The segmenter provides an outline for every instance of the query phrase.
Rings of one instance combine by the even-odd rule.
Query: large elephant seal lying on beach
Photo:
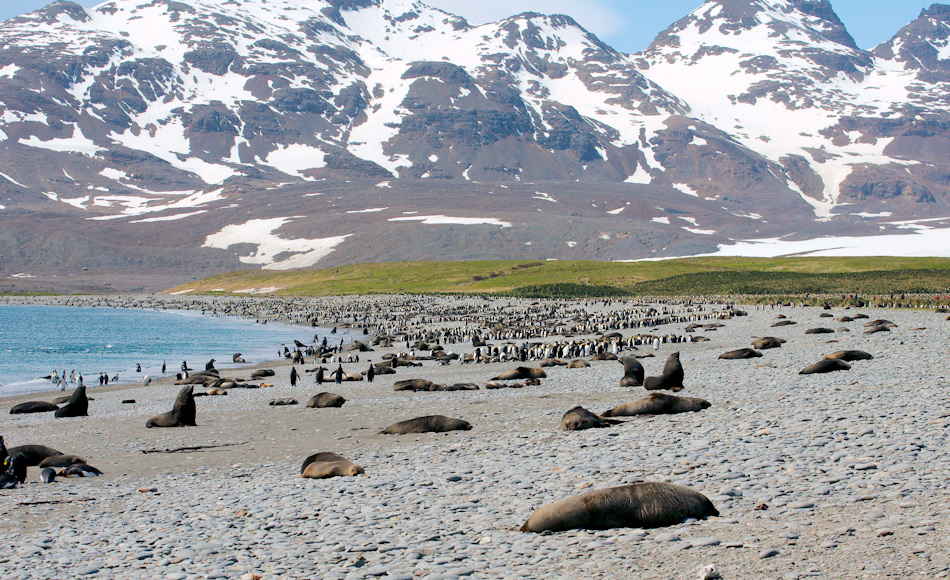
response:
[[[173,427],[196,426],[196,407],[193,392],[193,384],[185,387],[179,392],[172,410],[166,413],[153,417],[147,421],[146,427],[150,428],[155,427]]]
[[[664,366],[661,377],[647,377],[644,382],[644,387],[648,390],[669,390],[675,392],[683,390],[684,371],[679,358],[679,352],[674,352],[668,358]]]
[[[747,348],[742,348],[721,354],[718,358],[725,360],[735,360],[755,358],[764,356],[761,353],[753,349]]]
[[[623,357],[622,362],[624,370],[624,375],[620,382],[620,387],[625,387],[642,386],[645,373],[643,366],[634,356]]]
[[[364,469],[360,466],[353,463],[345,457],[332,452],[321,452],[310,456],[305,459],[301,467],[301,477],[319,479],[340,476],[355,476],[364,473]]]
[[[655,528],[678,524],[687,518],[703,519],[710,516],[719,516],[718,512],[710,500],[700,493],[689,488],[669,483],[649,482],[597,490],[543,506],[533,513],[521,528],[521,532],[554,532],[576,529],[598,530],[624,527],[635,528]]]
[[[424,416],[396,423],[381,431],[380,434],[412,434],[432,432],[441,433],[456,430],[472,430],[471,424],[463,420],[439,415],[432,416]]]
[[[342,407],[346,400],[344,397],[330,392],[322,392],[309,399],[306,406],[309,408],[335,408]]]
[[[646,415],[673,414],[691,412],[698,412],[712,406],[709,402],[701,398],[683,397],[674,396],[661,393],[651,393],[650,395],[642,399],[618,406],[602,414],[601,417],[612,417]]]
[[[44,460],[50,457],[63,455],[63,453],[52,448],[42,445],[23,445],[10,448],[7,450],[8,456],[23,455],[25,458],[25,465],[30,466],[38,466]],[[0,461],[5,458],[4,456]]]
[[[86,386],[79,386],[73,392],[70,398],[64,406],[55,411],[54,416],[58,418],[78,417],[87,416],[88,412],[88,401],[86,395]]]
[[[567,411],[561,420],[561,430],[583,430],[593,428],[605,428],[620,423],[620,421],[603,418],[580,406],[577,406]]]

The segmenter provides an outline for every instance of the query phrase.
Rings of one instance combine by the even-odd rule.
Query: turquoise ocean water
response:
[[[275,359],[282,344],[292,347],[294,338],[310,345],[315,335],[326,336],[327,329],[285,325],[275,323],[261,324],[251,321],[202,314],[197,312],[51,306],[0,306],[0,396],[39,391],[56,390],[56,386],[41,378],[54,370],[81,373],[88,388],[97,388],[99,372],[109,372],[110,379],[118,373],[121,382],[140,381],[146,375],[158,378],[164,359],[169,375],[178,372],[184,359],[192,369],[203,370],[208,359],[215,358],[217,368],[231,367],[232,354],[240,352],[249,363]],[[329,340],[338,342],[342,336],[333,334]],[[136,372],[136,364],[141,364],[142,373]]]

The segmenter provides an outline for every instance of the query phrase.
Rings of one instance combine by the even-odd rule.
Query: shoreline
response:
[[[519,361],[441,365],[428,359],[373,381],[317,384],[298,364],[303,383],[289,386],[289,360],[265,362],[227,376],[248,375],[255,366],[275,369],[274,386],[197,399],[197,428],[145,429],[146,418],[167,411],[180,387],[162,383],[89,389],[89,418],[56,419],[49,415],[1,416],[0,428],[8,446],[36,442],[81,455],[106,473],[98,478],[39,484],[34,468],[22,488],[0,492],[0,527],[17,547],[6,562],[12,578],[69,576],[79,563],[96,569],[89,577],[148,578],[227,577],[301,578],[394,577],[491,577],[690,578],[714,563],[725,578],[928,576],[950,575],[949,417],[950,381],[944,369],[945,316],[923,311],[832,309],[835,318],[858,312],[896,322],[893,331],[864,335],[863,321],[839,323],[819,308],[755,309],[690,334],[709,341],[663,343],[635,350],[648,375],[657,375],[669,353],[680,351],[686,374],[684,396],[707,398],[713,405],[703,412],[628,418],[612,428],[561,432],[560,417],[575,404],[597,412],[646,396],[645,389],[619,387],[622,367],[617,361],[591,361],[586,368],[549,367],[539,386],[486,391],[490,378],[523,364]],[[676,482],[701,492],[713,502],[721,516],[653,530],[623,528],[538,535],[516,531],[535,508],[582,492],[641,480]],[[524,328],[568,329],[596,321],[624,322],[619,304],[594,301],[561,304],[548,322],[526,316],[555,306],[527,301],[439,299],[422,303],[412,312],[385,297],[379,304],[397,323],[427,329],[464,327],[504,329],[508,321],[524,320]],[[319,451],[336,451],[365,468],[365,476],[312,480],[299,478],[300,460]],[[472,431],[386,437],[377,431],[394,422],[431,413],[469,420]],[[830,351],[845,348],[864,349],[876,358],[853,363],[850,372],[803,376],[797,372]],[[414,378],[480,385],[477,391],[405,393],[393,391],[394,381]],[[717,356],[767,334],[789,341],[755,359],[728,361]],[[620,335],[686,336],[687,320],[659,326],[619,329]],[[610,333],[593,325],[585,332],[510,340],[514,343],[594,340]],[[406,348],[403,340],[360,354],[360,363],[343,364],[348,373]],[[339,409],[307,409],[306,399],[320,391],[339,393],[348,401]],[[146,454],[141,451],[200,445],[230,445],[191,452]],[[488,330],[481,335],[494,347],[506,344],[508,330]],[[471,354],[472,342],[442,343],[446,351]],[[804,333],[817,325],[851,330],[821,335]],[[269,400],[296,397],[298,406],[271,407]],[[780,313],[799,324],[772,328]],[[23,506],[22,501],[67,501],[72,503]]]

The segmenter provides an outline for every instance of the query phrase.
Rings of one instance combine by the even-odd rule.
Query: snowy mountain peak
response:
[[[899,31],[893,39],[877,47],[874,52],[880,58],[897,62],[906,69],[950,74],[950,5],[934,4],[921,12],[919,17]]]

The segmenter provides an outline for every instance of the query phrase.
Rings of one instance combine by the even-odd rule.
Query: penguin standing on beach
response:
[[[317,370],[315,378],[317,384],[319,385],[323,383],[324,381],[324,369],[321,365]]]
[[[292,387],[295,387],[297,383],[298,374],[295,367],[293,365],[292,368],[290,372],[290,383]]]

